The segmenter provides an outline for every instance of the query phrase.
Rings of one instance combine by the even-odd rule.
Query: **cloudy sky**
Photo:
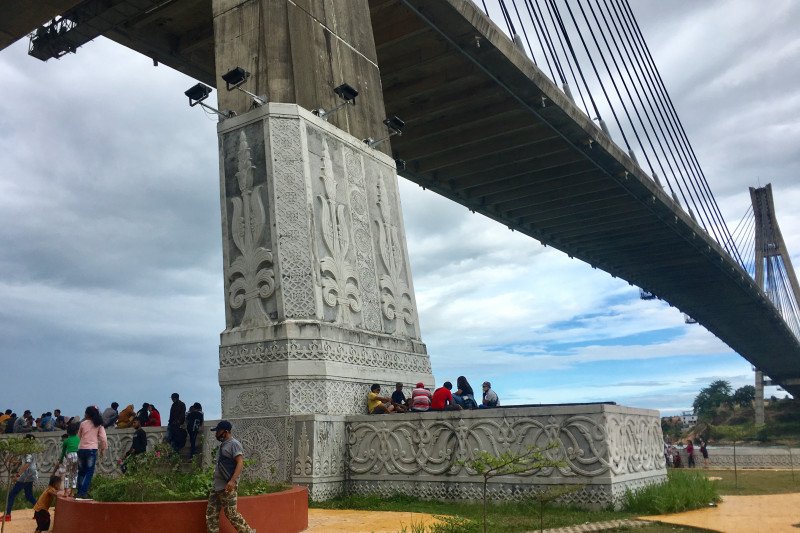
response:
[[[58,407],[76,415],[88,404],[151,402],[166,408],[171,391],[180,391],[187,402],[202,401],[209,417],[219,416],[219,390],[216,379],[218,334],[224,327],[215,121],[187,104],[183,92],[194,80],[102,38],[59,60],[42,63],[26,55],[27,41],[0,51],[0,407],[40,412]],[[697,390],[714,379],[728,379],[736,387],[753,382],[749,364],[698,325],[686,326],[680,313],[662,302],[639,301],[637,289],[402,180],[402,199],[423,334],[438,383],[464,373],[474,385],[489,378],[505,403],[609,401],[673,413],[690,407]],[[790,1],[658,1],[633,3],[641,26],[726,219],[734,226],[749,204],[747,186],[772,182],[781,227],[795,263],[800,263],[800,66],[800,3]]]

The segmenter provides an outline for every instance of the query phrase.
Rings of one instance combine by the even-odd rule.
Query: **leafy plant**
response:
[[[720,501],[718,490],[715,484],[703,475],[696,472],[681,470],[669,470],[667,482],[646,486],[634,492],[629,490],[625,494],[623,508],[627,511],[639,514],[663,514],[679,512],[706,507],[710,504]]]
[[[482,491],[483,509],[483,532],[487,533],[487,515],[486,511],[487,501],[487,486],[490,479],[500,476],[526,473],[545,468],[566,466],[564,462],[546,457],[545,453],[559,446],[558,442],[551,442],[546,448],[539,448],[531,445],[519,452],[509,450],[498,455],[495,455],[483,450],[476,451],[473,460],[459,462],[466,466],[470,472],[483,477]]]
[[[130,457],[126,461],[127,473],[117,477],[97,476],[93,483],[92,495],[96,501],[115,502],[174,501],[206,499],[212,486],[214,466],[202,467],[199,457],[187,464],[167,443],[162,443],[146,453]],[[239,496],[263,494],[286,489],[285,485],[272,483],[264,480],[248,479],[240,479],[238,491]]]
[[[21,465],[23,458],[27,455],[41,452],[44,448],[37,442],[33,439],[27,438],[11,438],[7,439],[0,439],[0,469],[6,474],[6,494],[10,493],[13,483],[14,477]],[[0,525],[0,532],[4,531],[6,523],[4,519]]]
[[[540,531],[544,531],[544,523],[545,511],[548,505],[562,497],[581,490],[586,486],[584,485],[572,485],[570,486],[555,486],[537,489],[527,495],[525,500],[530,506],[534,508],[536,513],[539,518],[539,526]]]
[[[761,430],[763,426],[719,426],[714,428],[716,433],[732,441],[733,445],[734,472],[735,486],[738,490],[737,446],[736,448],[736,443],[742,441],[747,438],[751,438]]]

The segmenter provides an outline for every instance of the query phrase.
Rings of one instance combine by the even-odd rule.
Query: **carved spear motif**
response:
[[[403,276],[404,257],[402,244],[399,237],[397,226],[393,223],[391,209],[384,177],[380,176],[377,186],[378,192],[378,203],[381,219],[377,220],[378,228],[380,256],[387,272],[380,277],[381,297],[383,314],[389,320],[395,322],[395,333],[401,335],[409,335],[407,326],[411,327],[413,334],[414,318],[414,311],[408,286]]]
[[[323,138],[323,161],[320,178],[323,182],[325,195],[317,195],[321,205],[321,231],[324,243],[330,254],[320,260],[322,276],[322,294],[326,304],[337,309],[336,322],[351,324],[351,311],[357,313],[361,311],[361,298],[356,271],[347,259],[350,246],[350,237],[349,224],[346,206],[337,202],[337,188],[327,141]]]
[[[260,196],[261,184],[253,188],[253,165],[249,146],[244,131],[239,131],[238,166],[235,176],[242,196],[230,198],[233,205],[232,227],[231,232],[233,241],[241,255],[231,262],[226,274],[229,281],[229,305],[234,309],[246,306],[239,328],[251,328],[273,324],[259,301],[273,295],[275,287],[272,252],[266,248],[258,245],[261,241],[266,223],[266,213]]]

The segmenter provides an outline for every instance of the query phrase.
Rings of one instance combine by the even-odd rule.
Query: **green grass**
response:
[[[705,477],[702,471],[672,470],[665,484],[646,488],[628,497],[627,504],[623,511],[601,510],[592,511],[570,507],[548,506],[544,513],[544,529],[594,522],[623,519],[645,514],[661,514],[705,507],[711,502],[720,501],[716,485]],[[377,511],[417,512],[450,517],[445,523],[424,533],[478,533],[482,531],[482,503],[427,501],[401,495],[388,498],[373,496],[345,496],[326,502],[311,502],[310,507],[326,509],[347,509]],[[488,530],[494,533],[515,533],[540,530],[539,505],[532,501],[495,503],[488,507]],[[697,531],[676,526],[655,524],[635,531],[659,532],[674,531]],[[406,528],[406,533],[423,533],[422,528],[412,528],[413,524]]]
[[[795,472],[793,482],[791,470],[760,470],[738,469],[738,488],[735,487],[734,470],[697,470],[708,477],[718,477],[722,479],[715,482],[721,495],[755,495],[776,494],[794,492],[800,492],[800,467]]]
[[[461,525],[450,527],[446,524],[431,533],[474,533],[482,532],[482,505],[478,503],[431,501],[421,500],[406,496],[398,495],[390,498],[383,498],[376,496],[351,496],[338,498],[327,502],[311,502],[310,507],[328,509],[348,509],[384,511],[418,512],[453,517],[467,522]],[[524,503],[496,503],[489,506],[488,513],[488,529],[494,533],[514,533],[539,530],[539,517],[536,511],[536,505]],[[629,518],[631,513],[604,510],[594,511],[565,507],[549,507],[545,510],[544,527],[551,528],[591,522]],[[414,533],[410,526],[409,533]]]
[[[667,483],[645,487],[635,492],[627,492],[624,501],[624,509],[629,512],[641,515],[666,514],[679,512],[706,507],[710,504],[720,501],[718,487],[701,472],[686,470],[669,470]]]

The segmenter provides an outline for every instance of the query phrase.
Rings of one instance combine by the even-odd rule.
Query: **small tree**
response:
[[[753,427],[749,426],[721,426],[716,428],[717,433],[727,439],[730,439],[733,443],[734,455],[734,466],[735,488],[739,489],[738,487],[737,447],[736,449],[736,443],[742,441],[751,436],[762,426]]]
[[[550,459],[545,456],[545,452],[559,447],[559,443],[551,442],[546,448],[539,448],[535,446],[529,446],[520,452],[508,451],[495,455],[482,450],[476,451],[475,456],[472,460],[458,462],[464,465],[475,474],[483,477],[482,493],[483,505],[483,532],[487,533],[487,486],[490,479],[498,476],[528,473],[542,468],[559,467],[567,466],[564,461]]]
[[[39,453],[43,451],[43,447],[33,439],[21,438],[10,438],[6,439],[0,439],[0,468],[5,476],[6,495],[10,494],[12,488],[14,477],[21,464],[24,457],[29,454]],[[5,520],[0,525],[0,533],[4,532],[5,526]]]
[[[534,505],[540,524],[540,531],[544,531],[544,516],[547,505],[564,496],[583,489],[586,485],[571,485],[569,486],[555,486],[534,490],[527,499]]]

